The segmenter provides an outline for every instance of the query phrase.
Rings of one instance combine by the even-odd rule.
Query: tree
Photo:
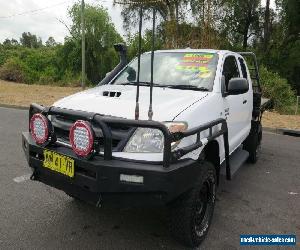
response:
[[[266,0],[265,15],[264,32],[264,49],[265,51],[268,47],[270,35],[269,32],[270,34],[270,0]]]
[[[136,35],[128,37],[128,50],[127,55],[128,53],[128,59],[130,60],[137,56],[138,55],[138,51],[139,37],[137,33]],[[149,51],[152,49],[152,30],[146,30],[144,35],[142,37],[142,53]],[[155,41],[155,49],[157,50],[162,48],[162,41],[160,40],[161,36],[159,36]]]
[[[131,1],[134,2],[130,4],[130,1],[126,0],[114,0],[114,4],[121,4],[123,8],[122,11],[122,15],[124,20],[125,28],[129,29],[131,25],[135,25],[138,20],[138,11],[142,3],[142,5],[144,10],[144,14],[147,16],[152,9],[154,7],[158,12],[164,21],[176,21],[177,17],[177,11],[180,4],[187,1],[181,0],[163,0],[159,1],[147,0],[141,0]]]
[[[186,0],[163,0],[159,1],[147,0],[136,0],[132,1],[124,0],[114,0],[114,4],[121,4],[122,8],[121,14],[123,18],[125,30],[130,31],[132,27],[136,27],[138,23],[139,19],[139,13],[140,7],[142,4],[144,20],[148,20],[152,18],[152,12],[153,8],[155,8],[160,18],[162,19],[165,36],[165,42],[166,47],[178,47],[177,39],[178,31],[178,27],[180,16],[185,16],[184,10],[182,7],[190,1]]]
[[[264,43],[262,47],[264,49],[258,51],[263,63],[274,72],[278,72],[280,76],[286,78],[294,89],[300,94],[300,73],[299,75],[300,67],[300,36],[299,38],[300,30],[299,26],[300,20],[300,2],[296,0],[276,0],[277,13],[270,10],[269,37],[267,50]]]
[[[57,45],[56,41],[55,40],[51,35],[46,42],[45,45],[48,47],[53,47]]]
[[[300,28],[300,1],[298,0],[282,0],[281,6],[282,10],[282,17],[287,31],[287,35],[288,39],[292,39],[294,41],[299,40]]]
[[[20,37],[20,42],[22,46],[30,48],[35,48],[42,47],[42,39],[39,37],[38,39],[37,36],[32,34],[29,32],[23,32],[22,35],[21,39]]]
[[[7,47],[9,47],[13,44],[11,44],[11,40],[7,38],[7,39],[4,40],[3,45]]]
[[[7,38],[7,39],[4,40],[3,45],[7,47],[10,47],[19,45],[18,41],[16,39],[12,38],[11,40]]]
[[[88,80],[93,83],[97,83],[104,77],[107,72],[111,71],[114,66],[118,63],[118,56],[114,50],[113,45],[123,41],[111,20],[106,9],[99,5],[93,6],[87,4],[85,8],[86,59],[86,72]],[[73,72],[80,72],[81,64],[81,19],[80,4],[74,4],[69,13],[72,23],[70,28],[71,37],[66,38],[65,45],[59,50],[61,68],[66,70],[71,68]]]
[[[282,27],[284,36],[279,40],[282,42],[280,51],[279,55],[281,55],[277,61],[281,75],[284,75],[300,94],[300,39],[300,2],[297,0],[282,0],[279,6],[281,7],[281,22],[283,23]]]
[[[12,38],[14,39],[11,39],[11,42],[12,46],[16,46],[20,44],[19,43],[16,39]]]
[[[246,50],[248,46],[248,40],[254,35],[258,35],[260,28],[260,24],[259,20],[260,16],[260,0],[227,0],[225,3],[226,8],[224,22],[227,30],[229,34],[228,38],[236,44],[242,44],[243,50]]]
[[[143,2],[144,15],[144,19],[152,18],[150,14],[154,7],[160,15],[159,35],[162,35],[161,39],[164,43],[163,47],[167,48],[186,47],[186,46],[198,48],[223,48],[230,45],[229,40],[233,46],[243,40],[244,47],[247,48],[249,38],[253,35],[253,31],[257,28],[259,19],[258,12],[259,0],[254,0],[254,5],[251,0],[247,0],[247,5],[241,0],[163,0],[159,1],[145,0],[136,0],[133,2]],[[136,27],[137,23],[139,19],[138,12],[140,4],[128,4],[129,0],[115,0],[114,3],[125,3],[122,7],[122,14],[126,30],[130,31],[132,27]],[[247,12],[243,11],[248,8],[248,4],[252,8]]]
[[[221,30],[220,24],[222,24],[222,16],[224,16],[224,10],[223,6],[224,4],[222,0],[195,0],[190,2],[190,4],[193,18],[198,26],[198,31],[195,32],[195,27],[193,30],[193,34],[198,33],[199,37],[197,39],[198,43],[198,47],[213,48],[217,48],[221,46],[222,42],[220,38],[222,36],[220,32]]]

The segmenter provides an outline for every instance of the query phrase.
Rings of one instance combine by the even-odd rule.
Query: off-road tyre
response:
[[[211,223],[216,199],[216,190],[217,180],[215,168],[213,164],[207,161],[204,161],[199,168],[201,168],[201,173],[198,181],[192,189],[178,198],[169,205],[169,216],[170,230],[173,237],[178,241],[188,247],[198,247],[207,234]]]
[[[257,124],[252,124],[252,127],[250,133],[245,141],[244,140],[243,147],[244,149],[249,152],[248,162],[255,164],[257,161],[260,155],[261,146],[262,134],[262,128],[260,123],[255,123]]]

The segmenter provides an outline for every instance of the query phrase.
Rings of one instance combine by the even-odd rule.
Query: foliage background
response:
[[[267,5],[263,7],[260,0],[161,0],[154,3],[150,0],[134,0],[143,2],[144,14],[144,20],[149,20],[152,14],[152,9],[155,8],[158,14],[158,23],[156,37],[156,49],[183,48],[207,48],[226,49],[236,51],[252,51],[256,53],[261,66],[260,70],[264,92],[264,95],[273,99],[277,110],[290,113],[295,103],[295,95],[300,93],[300,0],[276,0],[276,9],[270,8],[270,0],[263,0]],[[79,3],[75,3],[68,12],[72,22],[69,32],[63,44],[58,44],[52,36],[44,43],[34,34],[25,31],[19,40],[13,39],[6,39],[0,46],[0,79],[31,84],[48,84],[70,86],[76,86],[80,84],[81,70],[81,32],[80,28],[81,20]],[[118,57],[113,48],[114,43],[127,42],[129,60],[137,55],[138,45],[138,38],[136,33],[131,31],[137,29],[139,7],[135,4],[127,5],[122,5],[122,15],[126,32],[126,38],[122,38],[115,28],[106,10],[100,5],[93,5],[86,4],[86,59],[87,77],[89,85],[96,85],[118,62]],[[142,42],[144,52],[151,49],[151,31],[145,30]],[[114,3],[127,2],[126,0],[119,0]]]

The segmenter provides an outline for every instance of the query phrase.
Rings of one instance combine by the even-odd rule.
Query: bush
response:
[[[20,82],[25,82],[25,73],[24,66],[21,61],[17,58],[9,58],[0,68],[0,79],[9,81]]]
[[[62,78],[57,82],[55,84],[59,86],[64,86],[77,87],[81,86],[81,79],[80,74],[74,75],[74,73],[70,70],[65,70],[65,71]]]
[[[39,79],[38,83],[43,85],[43,84],[47,85],[49,84],[53,84],[55,81],[56,72],[56,68],[54,66],[50,65],[43,70],[45,71],[39,72]]]
[[[28,84],[38,83],[39,84],[52,84],[56,82],[61,81],[64,72],[59,72],[59,67],[57,64],[57,58],[56,56],[57,48],[44,48],[34,49],[19,47],[8,49],[4,49],[0,47],[0,78],[4,80],[27,83]]]
[[[290,113],[293,109],[293,105],[295,105],[295,101],[296,99],[295,94],[291,87],[288,83],[286,79],[280,77],[278,73],[274,73],[268,70],[266,67],[262,66],[260,69],[260,74],[261,82],[263,90],[263,95],[268,98],[272,99],[272,100],[274,104],[274,108],[278,111],[284,113]]]

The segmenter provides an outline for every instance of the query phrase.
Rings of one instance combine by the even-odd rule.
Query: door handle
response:
[[[243,104],[246,104],[247,102],[247,100],[245,100],[244,99]]]

